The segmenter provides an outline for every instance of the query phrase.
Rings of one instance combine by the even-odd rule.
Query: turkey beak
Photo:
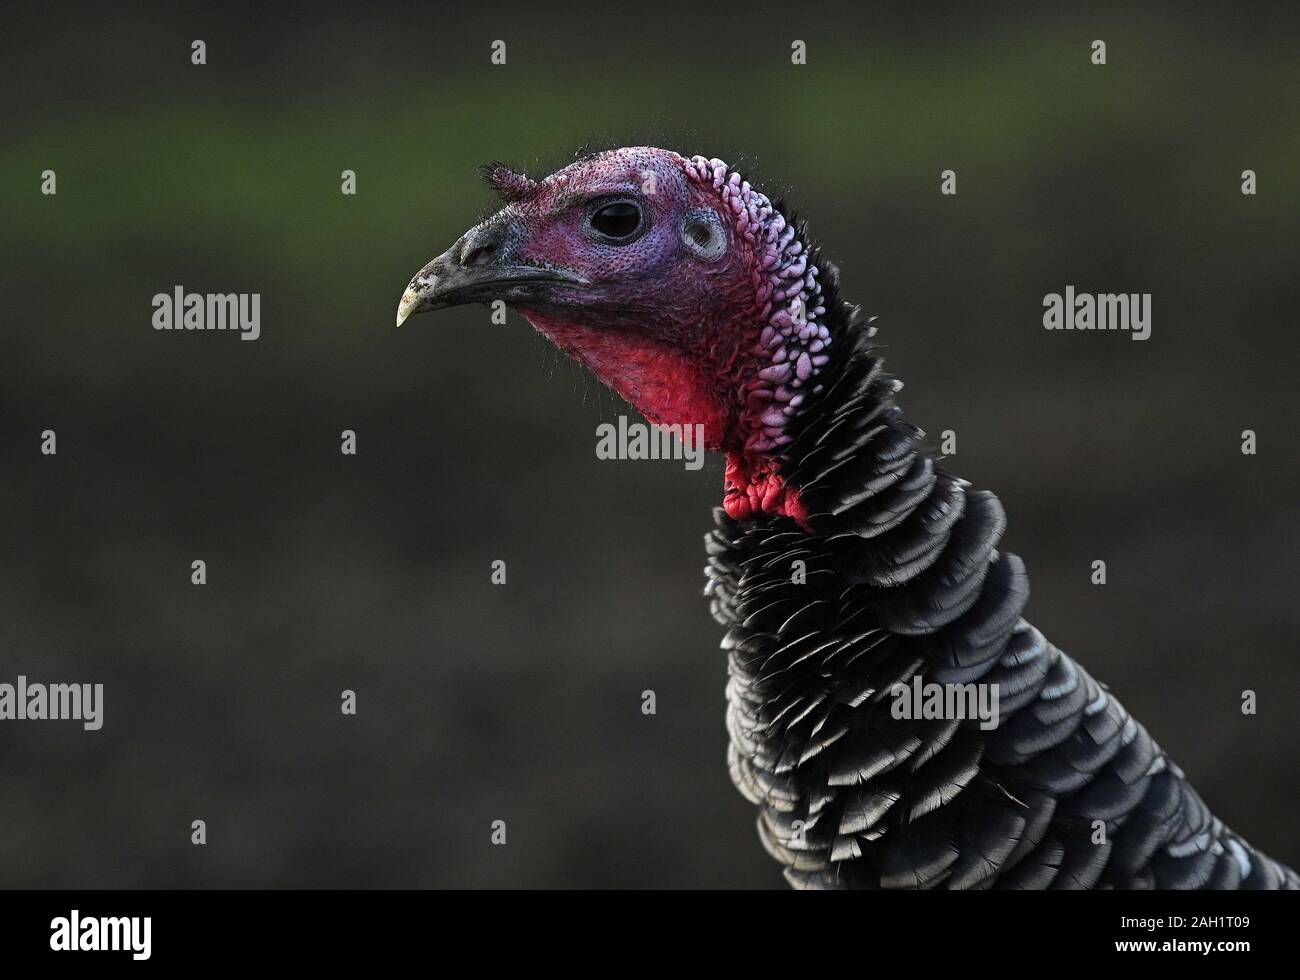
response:
[[[400,301],[396,317],[397,327],[417,313],[471,303],[498,300],[515,303],[537,298],[557,286],[582,287],[588,284],[586,279],[570,270],[542,267],[510,261],[505,254],[514,251],[510,227],[500,222],[489,222],[471,229],[456,244],[421,269],[410,282]]]
[[[396,324],[399,328],[412,315],[452,305],[451,297],[454,293],[454,267],[449,261],[450,251],[437,257],[414,276],[403,293],[396,313]]]

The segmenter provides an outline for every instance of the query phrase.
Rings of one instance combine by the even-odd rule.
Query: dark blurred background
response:
[[[582,143],[653,142],[746,163],[773,197],[784,190],[843,272],[845,294],[874,314],[912,419],[932,434],[958,432],[954,470],[1001,495],[1012,521],[1003,543],[1028,561],[1033,622],[1113,688],[1181,764],[1218,815],[1258,846],[1296,865],[1298,484],[1296,367],[1300,212],[1300,27],[1295,10],[1201,6],[914,10],[511,3],[444,6],[248,9],[223,5],[6,7],[0,64],[0,205],[7,256],[0,280],[0,681],[104,682],[105,728],[90,734],[74,723],[0,724],[0,886],[773,886],[781,883],[724,768],[723,656],[702,596],[703,537],[720,496],[720,460],[693,474],[674,463],[596,461],[595,426],[629,410],[553,352],[518,318],[494,327],[483,308],[457,309],[393,329],[394,308],[409,277],[491,206],[475,166],[496,157],[533,170],[564,164]],[[1065,288],[1153,293],[1153,339],[1044,331],[1041,297]],[[262,339],[152,330],[150,298],[179,284],[198,292],[260,292]],[[359,715],[339,714],[342,689],[358,691]],[[339,454],[342,429],[357,430],[359,455]],[[939,173],[957,171],[958,196],[940,196]],[[508,65],[489,65],[490,42],[507,40]],[[44,428],[57,430],[58,456],[38,453]],[[1242,429],[1258,431],[1259,455],[1239,452]],[[193,559],[208,562],[208,586],[189,584]],[[1088,583],[1095,558],[1108,562],[1109,585]],[[1091,40],[1107,42],[1108,65],[1089,64]],[[507,820],[508,846],[489,844],[494,819]],[[1258,196],[1239,193],[1245,168],[1259,173]],[[808,65],[789,64],[793,39],[807,41]],[[57,197],[39,194],[44,169],[57,171]],[[207,847],[188,843],[196,818],[208,823]],[[357,172],[357,196],[339,194],[343,169]],[[1258,715],[1241,714],[1242,690],[1258,691]],[[508,585],[488,581],[494,559],[508,562]],[[191,40],[207,42],[207,65],[190,64]],[[644,689],[657,691],[658,715],[640,714]]]

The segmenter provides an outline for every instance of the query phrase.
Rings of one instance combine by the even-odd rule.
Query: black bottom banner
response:
[[[1295,947],[1296,894],[1220,893],[1024,893],[810,894],[787,892],[222,891],[0,892],[0,942],[7,965],[92,971],[264,966],[348,968],[422,962],[431,967],[450,954],[494,967],[508,964],[607,962],[610,951],[668,963],[714,951],[749,967],[788,957],[795,963],[831,955],[859,961],[864,969],[969,963],[1016,964],[1137,960],[1178,964],[1199,958],[1230,970],[1233,963],[1272,962]]]

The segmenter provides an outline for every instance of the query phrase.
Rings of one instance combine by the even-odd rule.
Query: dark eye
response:
[[[590,221],[591,227],[602,236],[615,241],[630,238],[641,226],[641,211],[637,205],[629,202],[615,202],[602,206],[592,214]]]

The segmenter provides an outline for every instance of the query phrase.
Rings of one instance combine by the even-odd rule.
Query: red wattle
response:
[[[735,453],[730,453],[727,460],[724,484],[724,511],[736,521],[767,515],[792,517],[805,531],[810,531],[809,515],[796,487],[791,486],[778,471],[778,460],[770,456],[748,457]]]

